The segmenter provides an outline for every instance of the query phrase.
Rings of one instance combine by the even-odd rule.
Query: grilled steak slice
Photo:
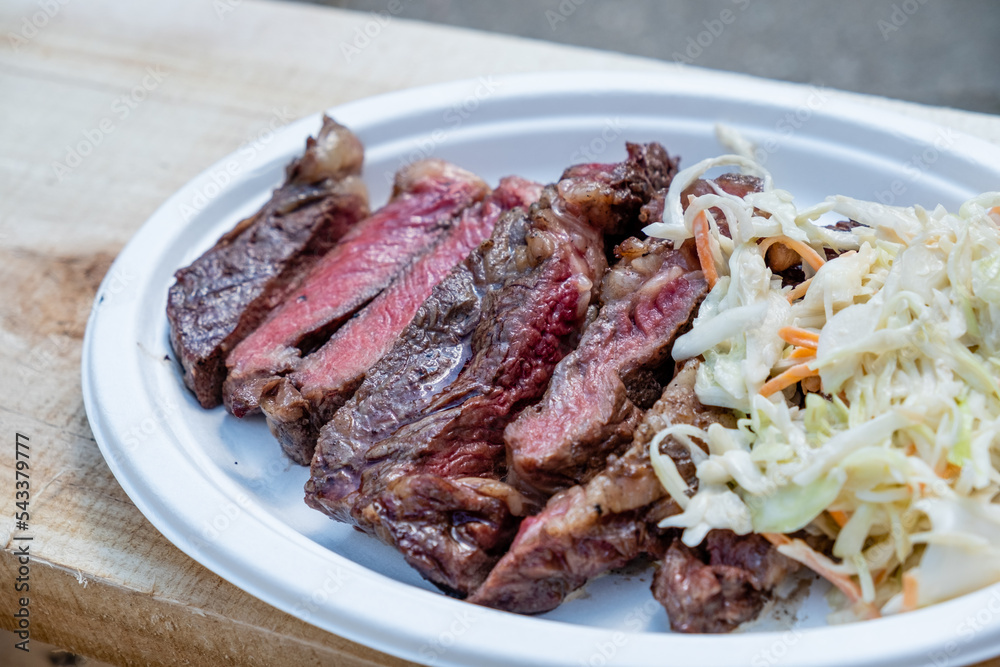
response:
[[[652,373],[668,360],[670,346],[681,327],[690,319],[707,290],[707,284],[697,266],[683,252],[673,250],[669,243],[653,240],[642,242],[632,237],[617,251],[626,255],[603,279],[601,312],[587,328],[577,349],[559,363],[542,402],[526,409],[505,431],[510,463],[517,480],[548,494],[584,481],[603,468],[609,454],[628,446],[644,412],[635,402],[654,382],[656,398],[663,391]]]
[[[666,493],[653,472],[648,455],[648,445],[658,431],[672,424],[692,424],[703,428],[714,422],[735,423],[730,413],[701,405],[694,393],[697,362],[687,362],[665,389],[661,398],[648,412],[636,431],[634,443],[624,455],[609,457],[607,468],[584,485],[574,486],[553,496],[541,513],[523,521],[514,542],[469,601],[518,613],[541,613],[555,608],[574,590],[596,575],[625,564],[643,552],[657,553],[663,551],[664,541],[654,523],[680,510]],[[694,468],[686,448],[671,437],[661,443],[661,451],[671,456],[686,479],[694,479]]]
[[[523,516],[532,502],[499,480],[506,470],[502,431],[522,408],[541,397],[557,362],[574,346],[596,292],[594,284],[607,266],[601,232],[631,229],[636,206],[585,206],[587,192],[606,199],[611,196],[606,175],[618,167],[592,165],[593,187],[585,187],[585,174],[576,173],[574,187],[550,186],[528,213],[502,217],[493,235],[434,291],[394,349],[372,371],[353,399],[338,411],[322,432],[307,490],[307,502],[339,519],[350,522],[396,546],[424,576],[451,593],[464,596],[481,582],[511,538],[518,516]],[[631,151],[632,170],[646,169],[645,155],[664,151],[642,146]],[[560,195],[561,189],[574,193],[568,200]]]
[[[307,501],[340,521],[355,524],[354,507],[360,513],[371,501],[364,490],[381,491],[379,476],[384,465],[376,458],[369,462],[367,452],[401,428],[420,419],[457,378],[472,354],[472,336],[481,319],[483,295],[499,291],[508,277],[517,275],[517,261],[526,246],[529,218],[521,211],[514,211],[501,216],[489,241],[485,242],[436,286],[392,349],[369,370],[365,380],[354,395],[322,430],[312,466],[312,477],[307,484]]]
[[[521,408],[541,396],[557,362],[572,348],[594,294],[595,283],[606,267],[601,233],[576,216],[560,211],[563,204],[550,186],[527,214],[515,212],[502,221],[492,237],[446,282],[451,293],[471,302],[454,310],[459,327],[438,326],[462,337],[451,348],[446,365],[453,369],[467,359],[457,377],[450,371],[438,377],[446,381],[415,411],[403,404],[394,420],[400,427],[376,442],[361,432],[360,442],[352,441],[351,418],[358,405],[346,405],[324,431],[313,464],[313,476],[307,487],[307,501],[313,506],[370,531],[400,548],[410,564],[443,589],[462,595],[478,585],[513,533],[513,512],[506,502],[500,506],[487,502],[489,512],[482,511],[481,502],[454,480],[470,476],[498,480],[504,469],[503,429]],[[419,473],[439,477],[436,487],[449,487],[443,498],[419,488],[413,501],[414,482],[400,480]],[[433,504],[436,522],[415,533],[411,519],[416,507]],[[467,315],[478,307],[481,314],[473,323]],[[408,359],[407,369],[421,363],[420,357]],[[397,511],[404,499],[409,505],[408,511]],[[409,330],[403,340],[420,335]]]
[[[666,607],[672,630],[690,633],[724,633],[757,616],[775,585],[791,572],[798,569],[798,564],[777,552],[766,539],[758,535],[739,536],[729,530],[716,530],[709,533],[702,545],[693,550],[677,540],[669,548],[654,579],[652,586],[653,596]]]
[[[448,232],[457,213],[486,196],[489,189],[483,181],[471,173],[439,160],[425,160],[410,165],[398,173],[390,202],[356,227],[322,258],[303,282],[273,314],[235,349],[228,360],[229,374],[223,392],[225,404],[238,417],[257,411],[260,392],[272,380],[293,370],[299,365],[302,355],[323,344],[340,325],[383,290],[405,268]]]
[[[591,224],[600,228],[607,234],[628,236],[636,234],[644,222],[639,217],[641,209],[660,191],[668,187],[677,170],[678,160],[670,157],[661,145],[655,142],[647,144],[626,143],[628,157],[624,162],[613,164],[585,164],[572,166],[564,172],[558,184],[559,193],[571,211],[587,219]]]
[[[166,311],[170,326],[170,342],[183,368],[185,384],[193,391],[203,408],[218,406],[226,373],[225,360],[230,351],[259,325],[275,306],[283,301],[296,283],[326,252],[360,220],[368,215],[367,191],[359,179],[364,151],[358,139],[348,130],[325,116],[318,136],[307,140],[305,154],[291,163],[286,170],[286,180],[262,209],[236,226],[193,263],[175,273],[176,283],[169,288]]]
[[[503,179],[495,191],[483,202],[465,209],[451,227],[435,245],[402,273],[389,287],[345,325],[321,348],[303,359],[294,372],[287,377],[274,380],[262,390],[261,403],[271,429],[292,459],[305,465],[311,460],[319,430],[351,396],[364,379],[366,373],[393,345],[432,290],[451,270],[492,233],[497,220],[503,212],[517,206],[529,206],[537,197],[542,187],[515,177]]]

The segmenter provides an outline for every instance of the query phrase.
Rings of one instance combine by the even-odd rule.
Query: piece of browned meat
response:
[[[704,428],[713,423],[736,424],[730,412],[702,406],[693,392],[697,362],[686,362],[638,427],[633,444],[624,455],[609,457],[607,468],[585,484],[571,487],[553,496],[540,514],[524,520],[511,547],[469,599],[475,603],[520,613],[541,613],[555,608],[572,592],[594,576],[623,565],[642,553],[661,554],[670,540],[655,527],[656,522],[679,511],[654,474],[648,457],[648,445],[656,433],[671,424],[691,424]],[[661,442],[661,451],[674,459],[681,474],[687,479],[694,479],[694,468],[687,449],[671,437]]]
[[[755,534],[740,536],[728,530],[715,530],[708,533],[702,544],[692,550],[677,539],[668,549],[654,578],[652,588],[653,596],[665,606],[673,631],[692,633],[727,633],[745,622],[756,618],[774,587],[789,574],[798,568],[798,564],[777,552],[765,538]]]
[[[664,184],[673,164],[661,147],[630,147],[631,165],[587,165],[591,185],[581,173],[571,174],[572,187],[549,187],[529,212],[507,214],[499,221],[492,237],[434,290],[394,348],[368,374],[364,383],[321,432],[306,501],[337,519],[350,522],[396,546],[422,575],[450,593],[463,596],[478,585],[512,539],[519,518],[532,509],[530,500],[500,481],[506,470],[502,431],[521,409],[541,396],[556,364],[575,346],[606,266],[603,234],[634,231],[638,226],[637,211],[647,193]]]
[[[177,271],[175,283],[169,288],[166,310],[170,328],[170,341],[183,370],[185,384],[192,390],[203,407],[210,408],[220,404],[222,384],[226,375],[225,361],[230,351],[259,325],[271,310],[285,299],[292,288],[333,245],[368,214],[367,192],[359,177],[364,151],[358,139],[348,130],[325,116],[318,136],[307,140],[305,154],[288,165],[285,182],[256,214],[238,224],[192,264]]]
[[[628,446],[644,412],[663,392],[656,374],[668,359],[672,340],[693,315],[708,288],[696,261],[662,241],[631,239],[615,251],[624,256],[604,278],[601,295],[602,306],[596,319],[587,328],[576,350],[559,363],[542,401],[526,410],[504,431],[510,463],[517,482],[549,494],[584,481],[604,468],[608,455]]]
[[[430,272],[417,281],[440,276],[434,261],[420,259],[432,248],[454,248],[463,255],[489,233],[489,226],[474,218],[465,225],[457,225],[461,212],[485,198],[490,188],[477,176],[441,160],[432,159],[411,163],[397,174],[391,201],[357,226],[324,256],[278,309],[233,351],[228,360],[229,374],[222,391],[228,409],[239,417],[256,412],[263,387],[302,366],[302,357],[323,345],[338,328],[390,285],[413,275],[416,267]],[[427,294],[418,290],[400,293],[387,307],[407,310],[407,298],[421,301]],[[456,253],[438,252],[437,264],[451,262],[444,269],[445,273],[459,259],[450,259]]]
[[[488,516],[471,502],[467,485],[450,481],[466,477],[500,478],[504,468],[503,428],[522,407],[542,394],[555,365],[570,349],[581,328],[597,282],[605,267],[601,233],[573,216],[557,214],[549,203],[556,195],[550,187],[530,214],[515,211],[497,226],[498,231],[449,281],[429,306],[441,306],[441,297],[473,297],[465,307],[480,311],[474,323],[464,317],[470,310],[456,309],[454,322],[434,322],[455,331],[470,329],[455,351],[461,364],[456,375],[446,374],[444,387],[427,386],[429,401],[394,406],[401,414],[389,419],[400,426],[376,441],[350,428],[354,406],[349,403],[324,430],[313,463],[313,476],[307,488],[307,501],[337,518],[346,519],[403,549],[405,557],[426,577],[446,590],[463,595],[482,578],[498,555],[489,545],[509,542],[516,524],[508,507],[491,504]],[[415,540],[403,541],[412,534],[412,510],[398,511],[403,506],[438,506],[437,516],[444,521],[426,525]],[[407,370],[423,365],[421,357],[407,359]],[[422,331],[404,333],[403,340],[420,339]],[[424,312],[414,323],[428,322],[430,314]],[[442,479],[430,483],[417,473]],[[507,526],[509,535],[497,534]],[[347,439],[360,434],[360,442]]]
[[[492,233],[497,220],[506,211],[519,206],[527,207],[538,197],[542,186],[516,177],[502,179],[497,189],[485,200],[465,209],[450,222],[442,225],[441,239],[401,273],[388,288],[350,320],[316,351],[304,358],[287,377],[276,378],[262,388],[260,400],[271,430],[289,456],[297,462],[308,465],[312,457],[319,430],[351,396],[364,379],[367,372],[394,344],[433,289],[451,270]]]
[[[654,142],[646,144],[626,143],[628,157],[625,161],[613,164],[583,164],[573,166],[564,171],[557,186],[560,196],[571,210],[601,227],[607,235],[624,237],[636,234],[637,229],[648,222],[639,217],[641,209],[668,187],[678,168],[678,159],[670,157],[661,144]]]

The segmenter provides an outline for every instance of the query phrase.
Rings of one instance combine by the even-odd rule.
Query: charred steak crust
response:
[[[502,179],[497,189],[484,201],[468,207],[455,216],[438,241],[399,275],[389,287],[330,338],[324,346],[304,359],[288,377],[275,380],[264,388],[261,401],[272,431],[292,459],[307,465],[312,457],[320,429],[353,394],[363,382],[367,373],[396,343],[425,300],[431,295],[435,287],[492,232],[499,217],[512,206],[527,205],[538,196],[541,186],[515,177]]]
[[[673,631],[689,633],[725,633],[756,617],[769,597],[774,586],[790,573],[798,568],[798,564],[777,552],[765,538],[755,534],[740,536],[728,530],[710,531],[702,545],[693,549],[676,540],[669,548],[652,583],[653,596],[665,606]]]
[[[503,218],[488,241],[438,287],[413,320],[425,330],[406,329],[397,345],[370,373],[356,394],[322,431],[307,489],[307,503],[395,544],[423,575],[452,594],[464,595],[478,586],[510,540],[517,517],[525,514],[527,499],[500,480],[506,469],[502,431],[518,412],[541,396],[558,361],[575,347],[584,324],[590,320],[599,280],[607,266],[603,235],[635,228],[638,211],[655,188],[663,186],[675,166],[660,147],[630,147],[630,165],[589,165],[569,174],[570,181],[548,187],[528,212]],[[439,315],[438,310],[454,316],[455,322]]]
[[[220,404],[222,384],[226,374],[225,361],[229,351],[254,330],[317,260],[368,213],[367,193],[359,178],[363,155],[361,143],[350,131],[325,116],[318,136],[307,140],[305,153],[287,168],[286,181],[258,213],[240,223],[193,263],[175,273],[176,282],[168,290],[166,311],[170,327],[170,342],[183,370],[185,384],[193,391],[202,407],[210,408]]]
[[[607,234],[614,236],[634,236],[645,223],[640,218],[640,212],[658,192],[667,189],[678,168],[678,159],[670,157],[661,144],[653,142],[648,144],[626,143],[627,160],[616,164],[588,164],[576,165],[565,170],[558,185],[559,192],[570,209],[585,217]]]
[[[223,387],[223,399],[228,409],[239,418],[258,411],[261,391],[273,380],[292,372],[304,363],[302,357],[325,344],[346,321],[369,303],[444,237],[451,236],[457,214],[485,197],[490,189],[475,175],[440,160],[423,160],[409,165],[397,173],[392,200],[358,225],[321,259],[284,302],[261,326],[236,347],[228,359],[229,375]]]
[[[512,546],[469,599],[475,603],[520,613],[539,613],[553,609],[571,592],[596,575],[621,566],[642,553],[662,554],[670,536],[661,534],[654,523],[680,510],[663,489],[652,470],[648,454],[648,445],[658,431],[672,424],[683,423],[705,427],[714,421],[734,426],[735,420],[729,412],[703,406],[693,392],[697,362],[691,361],[681,366],[659,400],[647,413],[635,432],[635,440],[627,452],[620,456],[610,455],[606,468],[586,483],[561,491],[551,498],[542,512],[523,521]],[[661,451],[675,458],[682,475],[695,475],[686,447],[668,437],[661,445]]]
[[[672,340],[690,318],[708,289],[700,270],[691,270],[687,256],[664,242],[632,239],[627,244],[626,255],[603,279],[602,304],[596,319],[586,329],[578,347],[558,364],[542,401],[526,410],[504,431],[511,464],[516,480],[548,494],[587,480],[603,468],[608,455],[619,451],[632,441],[634,429],[642,419],[643,410],[630,399],[656,384],[656,396],[663,392],[652,372],[668,360]]]
[[[415,535],[407,522],[412,512],[398,512],[397,490],[411,491],[410,483],[398,480],[426,473],[449,481],[465,477],[499,479],[504,469],[503,429],[522,407],[541,396],[556,363],[569,351],[595,293],[595,281],[606,269],[601,233],[561,209],[562,203],[551,186],[527,214],[511,215],[448,282],[460,281],[462,273],[471,275],[474,292],[481,294],[480,315],[459,356],[468,359],[455,377],[420,406],[420,412],[396,421],[407,422],[378,442],[351,442],[336,427],[349,424],[350,412],[357,406],[345,406],[325,430],[313,464],[313,477],[307,489],[308,501],[336,517],[350,516],[353,523],[395,544],[423,575],[446,590],[465,595],[481,581],[513,535],[514,516],[509,506],[486,503],[492,511],[484,513],[477,493],[449,492],[450,508],[435,514],[440,520],[435,531],[425,527]],[[498,282],[500,289],[487,289]],[[416,535],[419,539],[398,540]]]

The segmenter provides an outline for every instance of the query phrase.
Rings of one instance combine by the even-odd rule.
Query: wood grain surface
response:
[[[30,611],[32,637],[118,665],[401,665],[407,663],[329,634],[262,603],[216,576],[172,546],[139,513],[108,471],[89,429],[80,394],[80,347],[93,295],[117,252],[162,201],[211,163],[297,117],[353,99],[410,86],[495,73],[588,68],[670,71],[671,65],[611,54],[391,19],[362,50],[344,50],[373,16],[300,5],[244,0],[113,1],[5,0],[0,8],[0,98],[0,517],[0,627],[11,630],[17,605],[15,535],[31,535]],[[862,100],[1000,141],[1000,118],[871,98]],[[30,437],[30,530],[17,532],[14,523],[15,431]],[[705,72],[723,85],[736,75]]]

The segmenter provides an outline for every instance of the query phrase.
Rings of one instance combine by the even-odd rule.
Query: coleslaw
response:
[[[646,227],[646,234],[680,243],[693,238],[711,288],[689,332],[676,340],[672,353],[677,360],[701,356],[695,391],[703,404],[733,409],[740,418],[736,429],[714,424],[706,430],[678,424],[659,432],[649,450],[659,480],[684,511],[660,523],[683,529],[683,542],[693,547],[713,528],[764,534],[784,554],[807,565],[835,585],[836,621],[914,610],[1000,581],[1000,436],[1000,192],[987,193],[966,202],[957,210],[893,207],[838,195],[800,209],[789,192],[776,188],[769,173],[746,156],[728,155],[706,160],[679,173],[669,188],[663,219]],[[682,202],[681,193],[710,169],[732,165],[761,178],[762,190],[739,198],[720,189]],[[659,453],[659,442],[671,436],[689,448],[697,471],[697,490],[692,493],[669,457]],[[804,280],[789,285],[768,266],[767,250],[777,243],[801,256]],[[831,211],[859,225],[828,227],[817,220]],[[724,216],[730,235],[723,234],[713,210]]]

